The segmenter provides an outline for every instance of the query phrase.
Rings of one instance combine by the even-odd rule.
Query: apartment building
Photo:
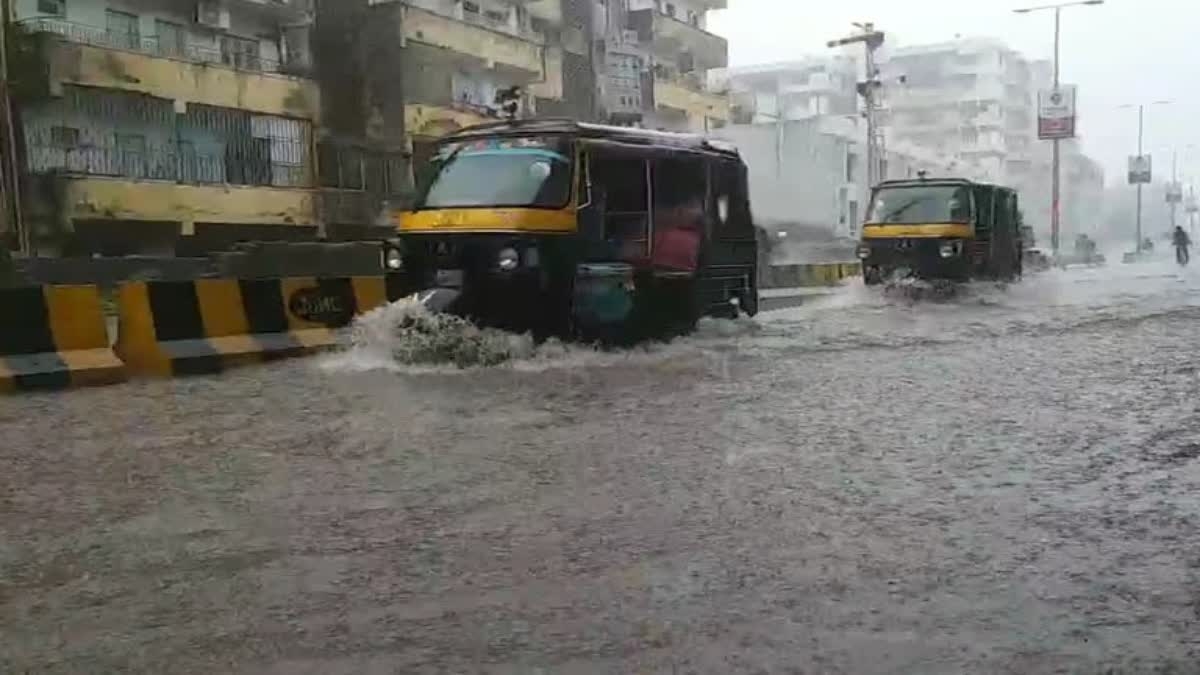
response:
[[[10,69],[23,188],[23,216],[29,240],[42,252],[93,254],[159,253],[226,246],[242,238],[294,239],[316,237],[320,228],[314,196],[314,130],[319,123],[320,93],[309,73],[308,28],[311,8],[302,0],[15,0],[7,29],[15,50]]]
[[[735,145],[746,163],[756,223],[769,228],[799,226],[828,231],[838,237],[856,237],[865,211],[867,195],[865,151],[865,136],[854,119],[830,117],[826,116],[757,124],[731,124],[714,132],[714,136]]]
[[[708,71],[728,66],[728,41],[707,31],[707,16],[709,11],[727,8],[725,0],[627,0],[629,29],[635,32],[639,41],[652,55],[653,97],[646,109],[644,127],[704,133],[727,124],[729,117],[729,101],[724,92],[715,92],[708,89]]]
[[[1036,90],[1031,83],[1029,62],[997,40],[970,39],[930,45],[921,45],[891,50],[881,62],[880,67],[888,113],[886,124],[889,138],[957,157],[978,166],[982,174],[979,178],[1003,183],[1008,181],[1008,159],[1027,150],[1034,131]]]
[[[7,25],[17,47],[11,64],[25,221],[40,253],[114,254],[203,252],[247,240],[381,237],[389,231],[388,212],[411,196],[415,179],[438,137],[464,127],[505,117],[559,116],[674,130],[708,131],[728,122],[728,99],[706,88],[707,71],[727,64],[727,44],[706,30],[707,11],[725,7],[723,0],[166,0],[13,0]]]
[[[858,65],[855,59],[847,56],[811,57],[804,60],[730,68],[716,74],[715,79],[726,84],[735,103],[733,115],[740,123],[770,123],[777,119],[799,120],[822,116],[852,116],[857,114],[859,107],[856,89]]]
[[[1052,85],[1052,64],[1044,60],[1031,60],[994,39],[963,39],[944,43],[906,47],[888,51],[881,62],[881,78],[884,83],[887,117],[885,124],[890,143],[898,142],[954,157],[964,176],[1014,186],[1020,193],[1026,222],[1046,234],[1050,221],[1051,143],[1037,139],[1037,92]],[[1103,172],[1095,161],[1085,155],[1077,138],[1062,143],[1063,170],[1061,222],[1064,234],[1087,231],[1100,216],[1096,209],[1103,190]]]

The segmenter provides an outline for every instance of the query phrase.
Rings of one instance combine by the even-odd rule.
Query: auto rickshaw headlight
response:
[[[393,271],[397,271],[402,269],[404,264],[402,252],[397,247],[389,247],[385,250],[384,257],[384,262],[387,269]]]
[[[505,271],[511,271],[516,269],[520,263],[519,252],[514,248],[508,247],[501,250],[498,255],[497,264],[500,270]]]
[[[860,244],[857,249],[856,254],[859,259],[864,260],[870,257],[871,253],[870,247],[864,244]]]
[[[939,251],[942,258],[949,258],[954,257],[959,254],[960,248],[958,243],[954,242],[945,242],[941,244]]]

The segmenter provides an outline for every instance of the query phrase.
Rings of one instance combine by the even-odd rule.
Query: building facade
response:
[[[807,228],[828,232],[837,237],[855,238],[864,213],[867,195],[865,172],[865,134],[849,119],[810,117],[766,124],[732,124],[716,131],[714,135],[735,145],[746,163],[756,224],[770,229]]]
[[[1019,190],[1025,221],[1047,239],[1051,217],[1051,144],[1037,138],[1037,92],[1052,85],[1052,65],[1049,61],[1028,59],[999,41],[988,39],[962,39],[949,42],[887,50],[880,67],[887,107],[885,124],[889,143],[900,143],[953,157],[958,171],[967,177],[1003,184]],[[1062,193],[1061,224],[1064,238],[1091,230],[1099,219],[1104,177],[1099,164],[1084,154],[1077,138],[1062,142]]]
[[[310,9],[304,1],[224,0],[184,3],[161,0],[16,0],[7,30],[15,52],[9,68],[21,173],[25,228],[40,251],[97,254],[172,252],[191,245],[222,246],[244,238],[300,239],[316,236],[320,227],[312,188],[315,177],[313,134],[320,122],[320,91],[309,75],[311,63],[308,36]]]
[[[858,65],[856,60],[848,56],[813,57],[806,60],[732,68],[718,72],[714,79],[727,85],[734,104],[733,115],[738,123],[770,123],[777,119],[799,120],[822,116],[852,116],[857,114],[859,107],[856,86],[858,79]]]
[[[112,254],[204,252],[245,240],[352,239],[387,235],[389,210],[409,197],[435,140],[448,132],[506,116],[552,116],[684,131],[709,131],[729,121],[728,98],[707,88],[707,71],[727,64],[727,42],[706,31],[708,11],[725,7],[723,0],[54,0],[14,0],[5,25],[15,49],[10,69],[24,230],[40,253]]]

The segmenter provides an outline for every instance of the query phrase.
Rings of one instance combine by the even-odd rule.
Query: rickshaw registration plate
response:
[[[437,270],[435,274],[435,285],[441,287],[452,287],[454,288],[461,287],[463,282],[463,274],[462,270]]]

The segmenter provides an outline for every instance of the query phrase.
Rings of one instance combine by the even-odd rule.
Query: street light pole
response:
[[[1135,251],[1140,255],[1143,247],[1142,222],[1142,208],[1143,184],[1139,181],[1136,186],[1136,246]],[[1137,156],[1140,162],[1143,155],[1144,115],[1144,104],[1138,104],[1138,126],[1137,149]]]
[[[1058,257],[1060,245],[1060,206],[1061,184],[1061,152],[1060,139],[1056,137],[1052,142],[1052,174],[1051,199],[1052,203],[1051,216],[1051,245],[1054,258]],[[1060,46],[1061,24],[1061,7],[1055,7],[1054,12],[1055,20],[1054,43],[1053,78],[1053,85],[1054,91],[1058,91],[1060,84]]]
[[[1060,244],[1060,230],[1061,216],[1060,212],[1061,198],[1061,147],[1059,138],[1053,138],[1052,143],[1051,225],[1051,243],[1053,255],[1057,257]],[[1013,11],[1021,14],[1053,9],[1054,13],[1053,89],[1057,92],[1060,86],[1060,48],[1061,26],[1061,10],[1066,7],[1103,4],[1105,0],[1078,0],[1078,1],[1017,9]]]
[[[1143,208],[1143,184],[1140,179],[1130,178],[1135,181],[1136,195],[1136,232],[1137,238],[1135,251],[1139,254],[1143,251],[1142,214]],[[1122,110],[1137,107],[1138,113],[1137,152],[1136,158],[1139,168],[1144,158],[1145,109],[1147,104],[1143,103],[1135,106],[1131,104],[1119,106]],[[1150,101],[1149,105],[1171,105],[1171,100]]]

